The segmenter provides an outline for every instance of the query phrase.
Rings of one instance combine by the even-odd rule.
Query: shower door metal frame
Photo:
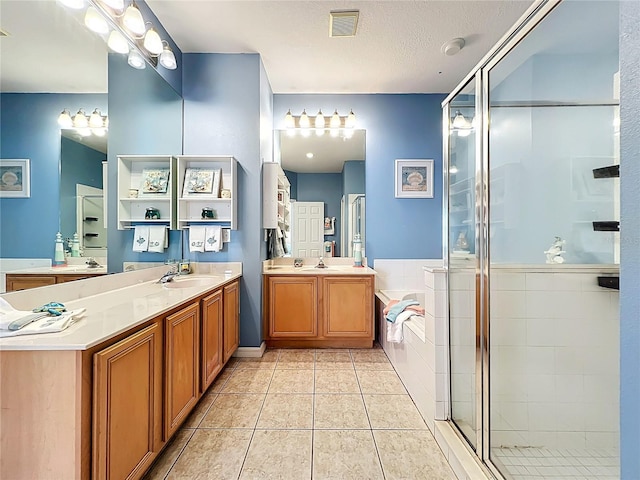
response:
[[[490,459],[490,350],[489,340],[490,330],[489,299],[490,283],[490,244],[489,233],[490,219],[489,164],[490,158],[489,127],[490,123],[489,80],[490,71],[524,39],[562,0],[537,0],[516,23],[442,102],[443,114],[443,157],[446,162],[444,177],[445,186],[443,234],[443,256],[449,276],[449,255],[451,239],[449,237],[449,142],[450,102],[475,78],[476,137],[475,142],[475,203],[474,208],[476,259],[476,287],[475,294],[479,301],[476,310],[476,350],[475,354],[476,398],[481,400],[476,402],[476,444],[475,449],[470,445],[453,420],[452,413],[451,384],[451,356],[449,350],[449,408],[448,417],[456,432],[469,450],[475,453],[482,463],[497,479],[504,479],[503,475]]]

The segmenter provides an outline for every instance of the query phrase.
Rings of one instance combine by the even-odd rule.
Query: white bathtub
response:
[[[386,304],[393,299],[401,301],[406,300],[414,300],[418,301],[421,307],[425,308],[425,291],[388,290],[379,290],[378,295],[382,302]],[[410,329],[424,342],[425,340],[425,320],[423,316],[413,316],[403,324]]]

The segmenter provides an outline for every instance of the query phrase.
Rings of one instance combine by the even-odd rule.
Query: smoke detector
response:
[[[452,56],[457,54],[465,45],[465,40],[462,38],[455,38],[451,40],[444,43],[441,48],[442,53],[448,56]]]
[[[353,11],[334,11],[330,12],[330,26],[329,37],[351,37],[355,36],[356,32],[359,14],[358,10]]]

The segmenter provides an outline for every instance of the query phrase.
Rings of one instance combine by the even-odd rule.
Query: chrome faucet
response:
[[[159,279],[158,283],[166,283],[172,281],[174,277],[178,275],[177,268],[174,266]]]
[[[92,257],[86,262],[85,262],[89,269],[90,268],[96,268],[100,266],[98,262],[93,258]]]
[[[327,268],[323,261],[323,257],[321,255],[319,258],[318,265],[317,263],[316,268]]]

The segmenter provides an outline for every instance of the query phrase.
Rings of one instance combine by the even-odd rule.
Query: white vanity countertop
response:
[[[106,266],[94,267],[90,267],[86,265],[63,265],[65,266],[37,267],[7,271],[6,274],[41,275],[63,275],[67,274],[71,275],[86,274],[106,274],[107,270]]]
[[[51,301],[62,301],[69,310],[87,308],[84,317],[62,332],[0,338],[0,350],[85,350],[135,327],[207,292],[240,277],[242,273],[241,263],[236,262],[224,264],[229,267],[219,272],[215,268],[195,274],[176,277],[174,286],[156,283],[167,267],[158,267],[135,272],[128,272],[10,293],[2,295],[15,309],[27,310]]]
[[[318,263],[318,258],[304,258],[302,267],[293,267],[293,258],[281,258],[264,261],[262,272],[265,275],[289,275],[293,274],[300,275],[375,275],[376,271],[366,266],[362,267],[353,267],[354,262],[353,258],[332,257],[334,258],[324,258],[323,261],[327,268],[315,268]],[[363,264],[366,265],[366,259],[363,259]]]

